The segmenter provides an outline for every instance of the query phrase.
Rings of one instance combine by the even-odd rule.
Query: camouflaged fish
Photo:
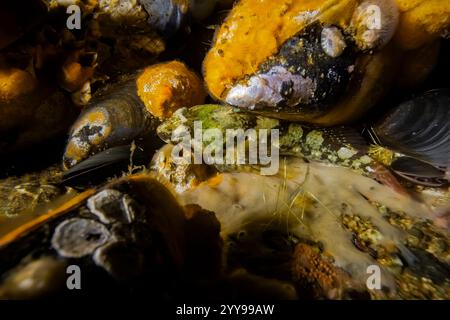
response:
[[[167,143],[177,144],[189,132],[193,138],[195,122],[201,123],[203,132],[209,129],[218,129],[225,134],[226,129],[241,130],[255,129],[258,133],[262,130],[278,130],[279,136],[278,148],[280,156],[297,156],[309,161],[317,161],[351,168],[359,173],[372,176],[380,164],[367,154],[368,146],[359,134],[350,128],[343,127],[331,128],[323,128],[288,122],[247,113],[241,112],[231,107],[215,105],[205,105],[194,107],[189,109],[183,108],[174,113],[172,117],[161,124],[157,130],[159,137]],[[203,146],[206,147],[211,141],[203,138]]]

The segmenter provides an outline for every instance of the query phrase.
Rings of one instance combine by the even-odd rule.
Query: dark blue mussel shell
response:
[[[401,104],[392,110],[378,123],[372,129],[378,143],[405,156],[397,159],[391,166],[394,171],[404,177],[419,183],[432,186],[445,184],[448,180],[448,172],[450,165],[450,89],[440,89],[428,92],[416,98]]]

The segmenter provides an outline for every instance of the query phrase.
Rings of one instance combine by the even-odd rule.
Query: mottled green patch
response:
[[[224,112],[220,110],[220,106],[216,105],[205,105],[200,108],[196,107],[195,106],[192,110],[195,116],[195,117],[192,118],[192,121],[201,121],[202,123],[203,129],[216,128],[220,126],[220,122],[217,121],[217,112],[218,110],[221,114],[222,113]],[[226,117],[221,117],[224,118]]]
[[[306,138],[306,143],[309,148],[314,149],[319,149],[322,145],[324,141],[323,135],[322,132],[321,132],[317,130],[312,130],[314,131],[309,132]]]
[[[301,125],[292,123],[289,126],[286,133],[282,134],[280,137],[280,147],[283,149],[297,147],[295,146],[301,146],[302,143],[303,133],[303,129]],[[301,147],[300,147],[299,150],[296,151],[301,151]]]
[[[255,129],[268,129],[268,130],[276,128],[280,126],[280,122],[279,120],[265,117],[258,116],[256,121],[256,125]]]
[[[365,155],[361,157],[360,156],[359,160],[362,164],[367,165],[373,162],[373,159],[366,155]]]
[[[191,108],[192,112],[196,115],[192,121],[202,121],[202,126],[203,130],[216,128],[221,130],[232,129],[239,129],[241,128],[245,130],[249,127],[253,126],[255,119],[246,114],[236,111],[230,107],[218,105],[203,105]]]

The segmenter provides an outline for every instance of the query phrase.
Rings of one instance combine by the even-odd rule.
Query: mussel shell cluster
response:
[[[306,122],[329,126],[352,122],[359,118],[384,97],[396,78],[403,78],[399,73],[405,57],[414,56],[416,52],[409,47],[407,52],[401,47],[402,39],[398,34],[411,24],[423,24],[421,19],[409,20],[413,11],[431,11],[436,16],[442,16],[442,21],[446,21],[447,7],[441,13],[435,7],[424,9],[421,4],[413,9],[402,2],[393,0],[341,1],[324,1],[310,2],[239,0],[218,31],[211,49],[204,60],[204,74],[206,83],[211,95],[217,100],[248,111],[253,111],[284,120]],[[421,39],[422,43],[413,49],[428,48],[426,52],[431,52],[430,44],[438,37],[433,33]],[[434,32],[443,32],[445,23],[437,23]],[[422,70],[429,70],[424,64]]]
[[[70,293],[66,286],[66,268],[72,264],[82,269],[83,289],[90,293],[100,290],[105,294],[111,294],[125,283],[138,289],[158,296],[167,289],[171,279],[175,279],[184,260],[184,225],[185,221],[183,208],[179,206],[171,193],[159,182],[146,177],[135,178],[116,182],[96,191],[88,191],[69,201],[61,207],[49,213],[52,217],[44,221],[31,221],[22,232],[6,234],[0,241],[0,251],[2,282],[0,286],[0,295],[5,298],[41,297],[62,292]],[[29,271],[37,268],[46,270],[42,274]],[[26,281],[28,286],[22,286]]]
[[[69,169],[92,156],[108,149],[120,146],[130,146],[133,141],[143,141],[141,147],[146,147],[150,150],[158,145],[155,136],[156,127],[160,124],[160,119],[169,116],[181,106],[189,107],[203,103],[206,95],[199,78],[181,62],[172,61],[166,63],[156,64],[134,74],[123,77],[115,83],[99,91],[78,118],[72,127],[64,155],[63,163],[65,168]]]
[[[103,92],[99,94],[81,114],[73,126],[69,134],[69,139],[64,156],[63,163],[66,168],[70,168],[94,154],[116,146],[126,144],[135,139],[151,132],[152,128],[155,129],[157,124],[156,119],[146,112],[144,105],[138,96],[134,77],[117,83]]]
[[[450,94],[448,90],[433,90],[411,100],[405,102],[394,108],[380,121],[373,128],[374,136],[378,143],[403,155],[392,164],[393,170],[403,176],[419,183],[437,185],[445,184],[449,181],[448,172],[450,165]]]

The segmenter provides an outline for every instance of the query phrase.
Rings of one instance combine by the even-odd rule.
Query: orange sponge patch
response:
[[[191,71],[182,63],[177,61],[154,65],[146,68],[142,74],[138,77],[136,82],[139,96],[147,109],[151,114],[159,118],[165,118],[169,117],[178,109],[184,107],[190,107],[205,103],[206,94],[201,81],[197,75]]]
[[[350,21],[353,10],[358,4],[358,0],[305,0],[301,1],[293,0],[241,0],[235,6],[218,32],[213,46],[204,62],[204,69],[205,81],[211,94],[216,98],[220,99],[233,86],[235,82],[241,80],[246,76],[254,74],[265,60],[278,52],[281,45],[296,34],[315,21],[346,27]]]

